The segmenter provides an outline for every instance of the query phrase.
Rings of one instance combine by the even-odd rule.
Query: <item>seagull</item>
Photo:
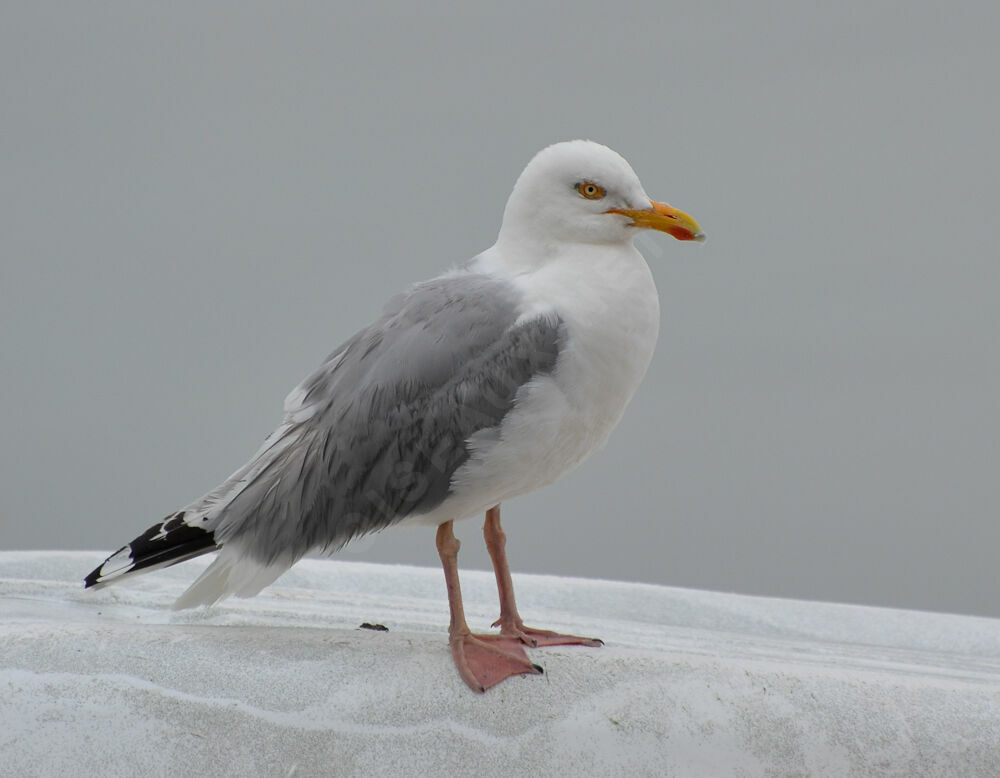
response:
[[[175,609],[209,605],[231,595],[253,597],[309,552],[333,553],[354,538],[402,523],[437,526],[436,545],[443,566],[450,610],[449,644],[460,677],[479,693],[512,676],[543,672],[528,656],[524,646],[603,645],[600,640],[525,626],[518,612],[500,519],[500,503],[550,484],[583,462],[607,441],[648,368],[658,335],[659,303],[652,273],[632,241],[641,230],[659,230],[685,242],[705,240],[699,224],[683,211],[650,199],[628,162],[611,148],[588,140],[553,144],[536,154],[518,178],[507,203],[496,244],[467,261],[392,298],[379,318],[342,344],[285,399],[283,421],[251,459],[214,490],[156,524],[112,555],[85,578],[85,587],[98,587],[215,551],[217,557],[174,604]],[[460,545],[452,524],[485,513],[484,538],[494,567],[500,603],[499,633],[472,634],[464,615],[457,560]]]

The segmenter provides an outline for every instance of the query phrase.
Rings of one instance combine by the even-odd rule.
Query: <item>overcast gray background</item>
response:
[[[702,248],[653,234],[639,240],[659,285],[663,312],[660,344],[650,372],[609,445],[577,471],[546,490],[504,505],[514,570],[624,579],[754,593],[999,615],[997,506],[1000,427],[1000,267],[996,235],[1000,146],[996,3],[671,3],[637,2],[485,10],[283,4],[4,3],[0,28],[0,204],[2,391],[0,548],[95,549],[94,564],[173,509],[201,495],[242,463],[280,419],[281,400],[333,347],[375,316],[388,296],[492,244],[511,185],[534,151],[559,140],[585,136],[609,144],[628,158],[650,193],[695,214],[711,238]],[[392,530],[341,553],[346,559],[438,565],[430,529]],[[459,526],[464,567],[488,568],[477,519]]]

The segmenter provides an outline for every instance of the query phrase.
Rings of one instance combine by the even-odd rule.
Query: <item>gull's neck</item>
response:
[[[557,264],[569,258],[587,256],[612,258],[613,256],[637,254],[631,240],[611,243],[577,242],[547,238],[513,230],[501,230],[496,243],[481,256],[489,258],[483,267],[489,267],[495,272],[503,271],[511,275],[535,272],[553,264]]]

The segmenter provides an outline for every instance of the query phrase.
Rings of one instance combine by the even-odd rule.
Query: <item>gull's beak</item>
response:
[[[686,213],[667,204],[653,201],[650,209],[611,209],[606,213],[615,213],[630,217],[633,220],[631,226],[648,229],[653,229],[665,232],[679,240],[704,242],[706,237],[695,219]]]

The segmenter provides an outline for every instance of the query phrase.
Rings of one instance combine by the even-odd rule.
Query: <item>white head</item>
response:
[[[678,210],[650,199],[628,162],[612,149],[592,141],[577,140],[555,144],[540,151],[528,164],[518,179],[508,200],[498,242],[514,241],[541,244],[566,243],[624,243],[633,240],[637,227],[666,231],[681,240],[703,240],[704,236],[694,219]]]

